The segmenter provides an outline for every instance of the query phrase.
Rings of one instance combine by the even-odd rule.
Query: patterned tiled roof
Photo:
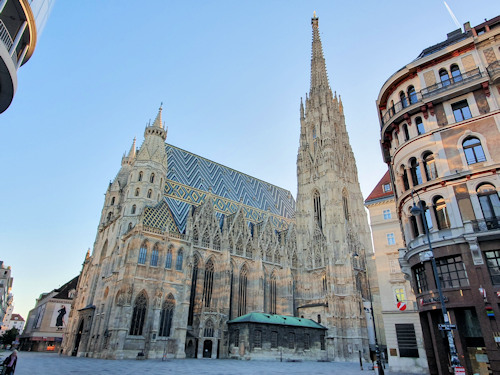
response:
[[[240,205],[242,206],[246,219],[252,222],[263,221],[264,215],[269,214],[271,221],[276,228],[283,229],[287,227],[295,212],[295,203],[294,199],[289,191],[240,172],[169,144],[166,144],[168,163],[167,179],[164,192],[164,199],[179,231],[184,233],[190,207],[199,205],[205,201],[209,192],[213,197],[214,208],[218,216],[235,213]],[[162,221],[154,211],[160,210],[160,204],[156,207],[148,209],[148,216],[156,216],[155,222]],[[145,221],[145,224],[152,224]]]

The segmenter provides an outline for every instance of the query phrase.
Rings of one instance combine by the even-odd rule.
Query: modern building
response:
[[[36,301],[35,307],[29,312],[26,325],[24,331],[20,337],[20,349],[26,351],[59,351],[64,334],[67,328],[68,319],[71,313],[71,304],[75,296],[78,280],[77,276],[62,286],[47,293],[43,293]]]
[[[11,275],[11,270],[10,266],[6,268],[3,262],[4,261],[0,261],[0,322],[2,322],[5,316],[9,310],[12,305],[13,297],[11,292],[13,283],[13,278]]]
[[[55,0],[0,0],[0,114],[8,108],[12,101],[17,88],[17,70],[31,58],[39,36],[44,27]]]
[[[449,318],[456,327],[452,332],[461,365],[466,367],[467,373],[486,374],[489,370],[500,374],[500,334],[497,323],[500,312],[500,205],[498,192],[500,185],[499,173],[500,167],[500,16],[473,27],[466,23],[463,31],[459,29],[448,34],[447,39],[426,49],[414,60],[393,74],[384,84],[377,99],[380,122],[383,159],[388,164],[395,198],[395,215],[400,221],[405,246],[400,250],[400,263],[405,274],[411,279],[416,297],[430,374],[448,374],[450,363],[448,341],[438,325],[444,321],[431,260],[434,256]],[[414,204],[419,207],[422,202],[424,210],[421,216],[415,216]],[[427,241],[426,226],[429,230],[431,244]]]
[[[374,258],[378,283],[381,308],[381,316],[383,323],[382,340],[385,344],[386,349],[385,353],[390,372],[420,373],[421,374],[428,373],[427,361],[419,315],[415,295],[409,281],[405,279],[399,264],[399,250],[404,244],[396,211],[396,206],[389,172],[387,171],[364,202],[370,214],[370,222],[375,255]]]
[[[166,143],[167,134],[161,116],[161,108],[154,122],[145,128],[144,141],[137,151],[135,141],[129,153],[122,158],[121,168],[107,190],[93,250],[85,260],[63,347],[65,354],[106,358],[134,358],[140,353],[147,358],[190,357],[227,358],[237,353],[240,358],[254,357],[244,335],[231,335],[228,321],[238,324],[237,318],[252,313],[313,320],[327,328],[310,359],[358,361],[360,356],[368,357],[368,342],[363,300],[368,298],[365,269],[364,254],[372,252],[370,234],[358,180],[354,157],[349,143],[342,104],[329,86],[318,26],[318,17],[313,17],[312,25],[311,87],[305,102],[300,104],[300,125],[297,129],[300,143],[297,159],[298,194],[296,202],[289,191]],[[286,359],[307,359],[303,352],[308,339],[305,330],[280,330],[276,339]],[[262,330],[262,343],[272,341]],[[269,358],[276,358],[276,352],[268,351]]]

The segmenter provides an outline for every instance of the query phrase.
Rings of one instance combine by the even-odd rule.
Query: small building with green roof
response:
[[[326,327],[310,319],[281,315],[252,312],[228,321],[229,333],[229,357],[239,359],[293,360],[328,360],[325,342],[325,335]]]

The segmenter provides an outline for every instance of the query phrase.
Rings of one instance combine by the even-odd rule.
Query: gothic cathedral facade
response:
[[[298,189],[296,203],[290,192],[166,143],[167,133],[162,120],[161,107],[154,122],[146,127],[142,145],[136,149],[135,140],[128,154],[123,157],[118,175],[108,187],[93,251],[86,256],[63,345],[64,354],[105,358],[135,358],[139,353],[147,358],[178,358],[207,356],[213,358],[245,357],[248,348],[229,337],[227,322],[246,314],[254,312],[311,319],[328,328],[314,357],[332,360],[356,361],[361,353],[368,355],[368,334],[363,302],[368,300],[366,280],[365,253],[371,254],[371,240],[353,153],[349,143],[341,100],[330,90],[318,27],[318,17],[313,17],[312,24],[311,88],[305,102],[300,104],[300,143],[297,160]]]

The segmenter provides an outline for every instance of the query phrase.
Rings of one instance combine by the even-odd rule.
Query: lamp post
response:
[[[421,215],[423,225],[427,239],[429,250],[427,254],[431,261],[434,277],[438,291],[444,323],[443,328],[446,332],[449,346],[451,367],[454,368],[461,365],[458,357],[456,348],[446,307],[442,291],[441,282],[439,278],[436,262],[433,252],[429,231],[427,222],[425,216],[425,211],[419,195],[415,190],[411,190],[411,195],[413,202],[413,206],[410,210],[410,212],[413,216],[417,216]],[[417,196],[418,202],[418,207],[415,203],[414,192]]]

